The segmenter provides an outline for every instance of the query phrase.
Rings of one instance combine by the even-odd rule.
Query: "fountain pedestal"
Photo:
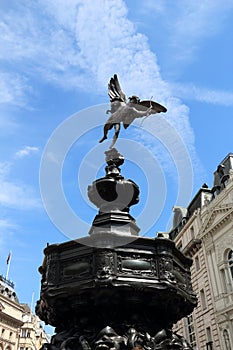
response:
[[[163,238],[146,238],[137,236],[139,230],[129,211],[130,206],[138,202],[139,190],[137,185],[131,180],[124,179],[120,172],[119,166],[123,163],[124,159],[115,149],[106,153],[107,159],[106,176],[93,182],[88,189],[89,199],[100,209],[90,229],[90,236],[74,241],[50,245],[44,250],[45,258],[43,263],[39,270],[42,275],[40,299],[37,303],[37,315],[46,323],[56,327],[56,333],[52,338],[51,344],[43,345],[49,350],[78,350],[143,349],[147,350],[166,349],[190,349],[185,340],[171,331],[172,325],[183,317],[191,313],[196,304],[196,298],[192,290],[190,272],[191,260],[183,255],[175,246],[171,240]]]

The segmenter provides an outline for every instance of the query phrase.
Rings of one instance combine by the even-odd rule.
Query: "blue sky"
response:
[[[16,290],[21,301],[30,303],[33,291],[38,299],[41,279],[36,269],[41,264],[46,243],[64,242],[68,239],[87,235],[88,228],[97,211],[87,200],[86,187],[98,176],[104,176],[104,151],[110,146],[107,141],[99,146],[98,141],[102,136],[102,126],[106,119],[104,111],[108,108],[107,84],[112,74],[117,73],[123,89],[127,96],[134,94],[164,104],[169,111],[162,116],[152,116],[122,132],[117,147],[127,160],[122,168],[122,174],[139,184],[141,191],[141,203],[133,208],[132,212],[142,230],[141,234],[154,237],[157,231],[168,230],[173,205],[186,205],[204,182],[212,186],[212,175],[217,166],[228,153],[232,152],[233,68],[232,34],[233,30],[233,0],[218,1],[208,0],[187,1],[157,0],[107,0],[47,0],[23,1],[3,0],[0,4],[0,61],[0,124],[1,128],[0,183],[0,273],[6,275],[6,259],[11,249],[12,255],[9,278],[15,282]],[[57,165],[62,172],[61,180],[63,192],[69,208],[65,212],[55,196],[54,176]],[[50,203],[57,213],[46,213],[41,199],[40,176],[45,204]],[[52,141],[57,141],[58,153],[51,153]],[[64,223],[63,232],[59,232],[59,217]],[[66,158],[53,158],[60,152]],[[41,158],[45,162],[41,173]],[[42,156],[47,143],[47,153]],[[67,146],[67,154],[63,153]]]

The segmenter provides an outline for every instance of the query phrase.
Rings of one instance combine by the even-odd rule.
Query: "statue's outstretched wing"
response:
[[[110,102],[112,102],[115,100],[121,101],[122,102],[126,102],[126,96],[122,90],[118,80],[118,78],[116,74],[113,75],[115,76],[111,78],[109,83],[108,86],[108,94],[110,98]]]
[[[140,101],[139,104],[140,105],[145,107],[148,108],[152,107],[151,114],[155,114],[157,113],[164,112],[164,113],[168,110],[165,107],[156,102],[149,100],[142,100],[144,101]]]
[[[138,102],[134,104],[134,108],[139,112],[137,115],[137,113],[131,114],[127,114],[123,122],[123,125],[125,129],[137,118],[140,118],[145,117],[145,114],[140,114],[141,111],[145,113],[150,107],[151,109],[148,115],[155,114],[163,112],[165,113],[167,110],[165,107],[156,102],[149,100],[144,100],[142,101],[138,100]]]

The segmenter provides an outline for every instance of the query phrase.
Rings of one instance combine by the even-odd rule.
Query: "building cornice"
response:
[[[8,339],[4,339],[6,338],[0,336],[0,341],[5,342],[8,344],[10,344],[14,346],[14,345],[17,343]]]
[[[23,324],[23,321],[20,320],[5,313],[1,311],[0,312],[0,321],[4,323],[13,325],[18,328],[19,326],[20,328]]]
[[[4,295],[1,295],[0,298],[0,302],[5,303],[12,306],[13,308],[17,309],[22,312],[23,310],[22,306],[17,302]]]
[[[202,241],[199,239],[192,239],[183,250],[182,252],[186,255],[190,256],[191,258],[201,247]]]

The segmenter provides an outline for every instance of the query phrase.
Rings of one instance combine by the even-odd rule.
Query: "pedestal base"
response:
[[[123,236],[127,235],[138,236],[138,234],[140,230],[138,226],[136,224],[134,218],[127,212],[117,211],[114,211],[110,212],[97,214],[95,218],[89,232],[90,236],[92,234],[103,232],[114,234],[117,234]]]
[[[183,317],[191,313],[197,302],[191,288],[189,269],[192,261],[187,258],[177,249],[172,241],[162,238],[151,239],[141,237],[129,242],[129,236],[121,236],[121,246],[115,246],[116,240],[119,244],[119,235],[101,233],[82,239],[78,242],[73,241],[61,244],[48,246],[45,250],[45,259],[40,271],[42,275],[41,297],[37,304],[37,314],[42,320],[56,327],[57,335],[53,337],[52,344],[48,345],[50,350],[63,349],[75,350],[77,349],[110,350],[114,341],[114,349],[141,347],[147,349],[173,349],[171,344],[186,343],[170,331],[173,324]],[[96,235],[104,240],[104,248],[97,248],[92,246]],[[174,349],[189,349],[178,345],[174,345]],[[105,246],[108,239],[108,247]]]

